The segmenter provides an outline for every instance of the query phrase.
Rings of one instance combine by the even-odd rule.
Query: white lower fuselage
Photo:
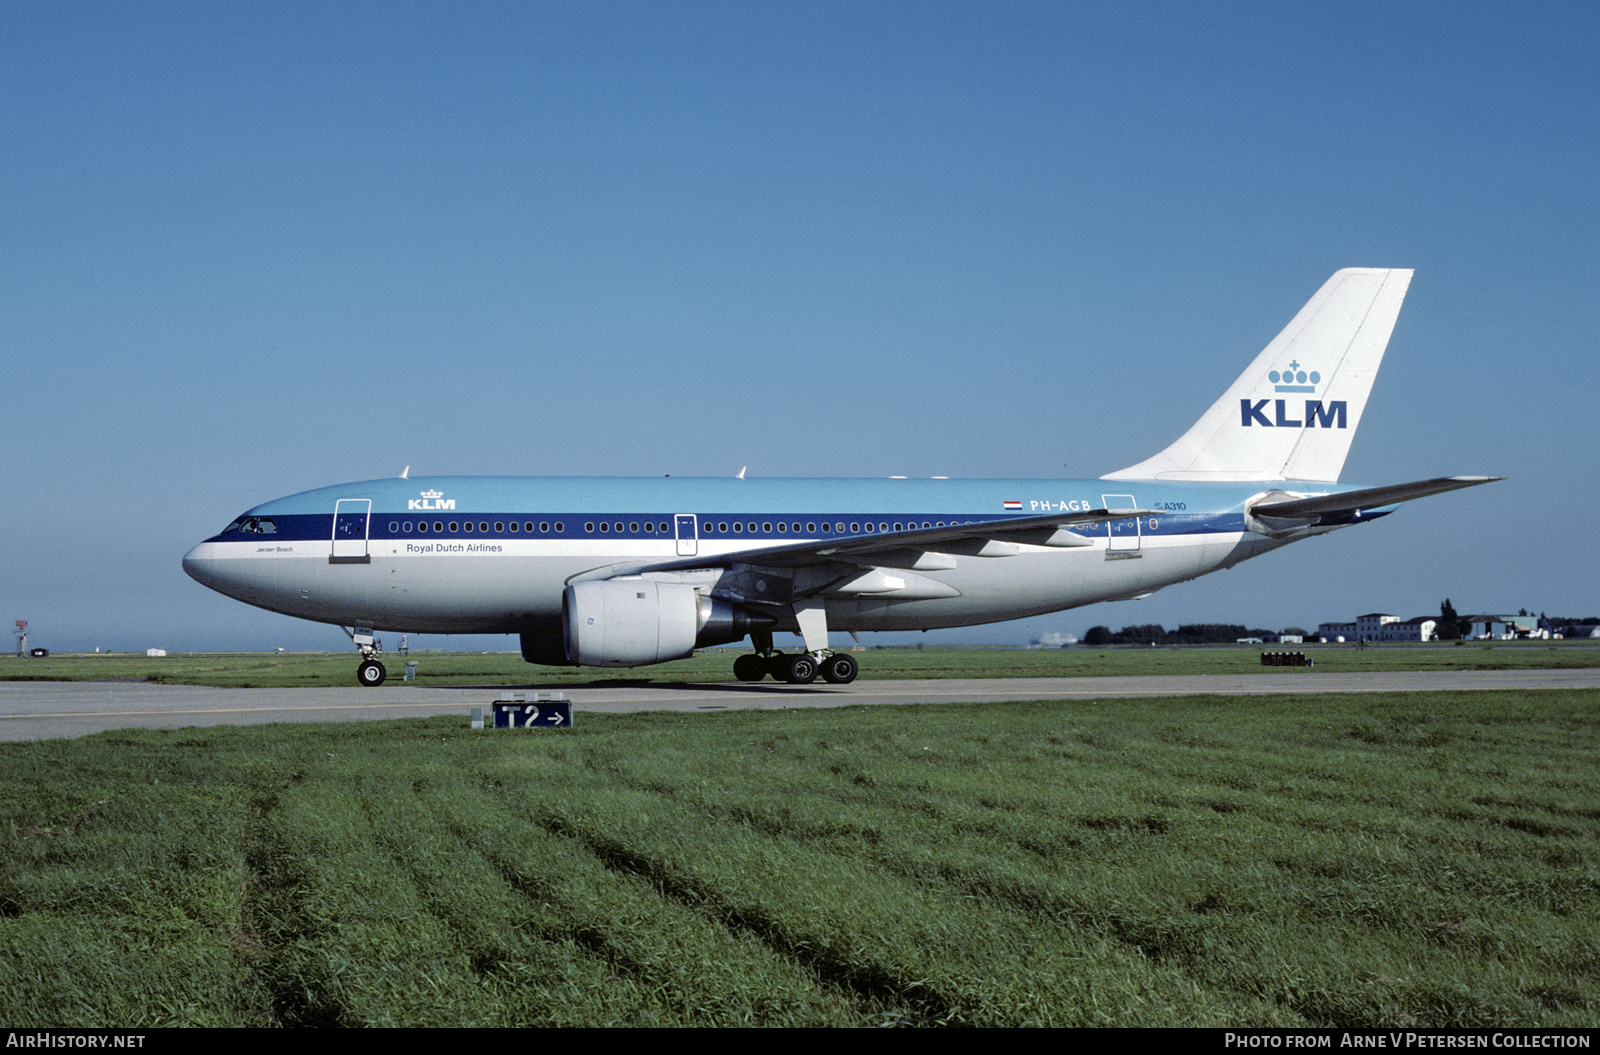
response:
[[[918,630],[1002,621],[1147,593],[1239,562],[1293,540],[1255,534],[1244,523],[1245,502],[1265,489],[1261,484],[1171,484],[1094,481],[958,481],[435,478],[373,481],[310,492],[256,507],[184,557],[185,570],[208,587],[265,609],[327,623],[413,633],[559,633],[564,588],[574,581],[625,574],[630,566],[701,560],[725,565],[728,553],[751,554],[749,563],[655,575],[774,615],[777,630],[797,630],[789,602],[802,593],[822,598],[831,630]],[[827,540],[891,539],[898,533],[934,526],[994,522],[1080,504],[1082,508],[1138,508],[1156,513],[1086,528],[1068,545],[1015,544],[908,550],[830,563],[825,569],[771,566],[759,556],[766,549]],[[1301,538],[1339,525],[1320,525],[1293,535]],[[1347,489],[1322,483],[1317,493]]]

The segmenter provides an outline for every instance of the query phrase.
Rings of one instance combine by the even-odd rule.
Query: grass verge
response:
[[[1599,691],[1140,700],[597,716],[563,732],[469,732],[461,719],[105,733],[75,740],[0,744],[0,1019],[25,1026],[300,1025],[930,1025],[1593,1026],[1600,998],[1600,776],[1593,764]]]

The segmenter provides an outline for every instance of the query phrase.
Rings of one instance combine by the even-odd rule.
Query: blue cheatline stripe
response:
[[[426,513],[373,513],[367,526],[367,539],[388,540],[429,537],[464,539],[485,537],[555,539],[625,538],[646,540],[673,537],[674,514],[608,513],[499,513],[453,511]],[[893,517],[830,513],[825,523],[819,515],[763,514],[726,514],[697,518],[698,536],[703,541],[737,539],[798,542],[843,538],[887,537],[901,531],[952,525],[998,523],[1014,518],[1003,515],[958,516],[927,514]],[[333,537],[333,513],[287,514],[253,516],[256,531],[232,530],[213,537],[212,541],[326,541]],[[1165,513],[1141,519],[1140,534],[1154,536],[1236,533],[1244,529],[1242,514]],[[340,518],[353,538],[360,538],[362,514],[342,514]],[[1081,531],[1092,536],[1105,533],[1102,525],[1087,525]],[[262,531],[263,522],[270,522],[272,531]]]

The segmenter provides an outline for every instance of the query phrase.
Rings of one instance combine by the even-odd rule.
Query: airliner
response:
[[[1337,271],[1196,423],[1165,450],[1136,465],[1089,480],[627,478],[401,477],[320,488],[255,506],[186,553],[183,569],[204,586],[263,609],[343,627],[360,652],[357,681],[375,687],[387,678],[375,632],[517,634],[525,661],[543,665],[630,668],[685,658],[697,649],[749,640],[751,649],[732,663],[738,680],[849,683],[859,671],[852,654],[830,648],[830,634],[960,627],[1028,617],[1109,600],[1138,598],[1306,538],[1384,517],[1401,502],[1498,479],[1463,475],[1376,487],[1337,483],[1413,271],[1358,268]],[[777,632],[799,634],[804,648],[786,653],[773,647]]]

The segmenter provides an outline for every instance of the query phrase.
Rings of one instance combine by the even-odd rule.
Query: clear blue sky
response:
[[[1388,612],[1517,610],[1600,615],[1595,548],[1600,242],[1600,4],[1340,3],[147,3],[0,4],[0,360],[4,365],[4,513],[0,515],[0,623],[31,619],[35,643],[59,649],[346,647],[338,629],[273,616],[211,593],[182,575],[180,555],[253,503],[322,485],[393,474],[733,475],[1094,477],[1145,458],[1185,429],[1333,271],[1348,265],[1418,270],[1343,479],[1377,484],[1459,473],[1505,475],[1506,483],[1419,501],[1380,523],[1311,541],[1161,594],[943,638],[1009,641],[1096,625],[1217,621],[1272,627]]]

